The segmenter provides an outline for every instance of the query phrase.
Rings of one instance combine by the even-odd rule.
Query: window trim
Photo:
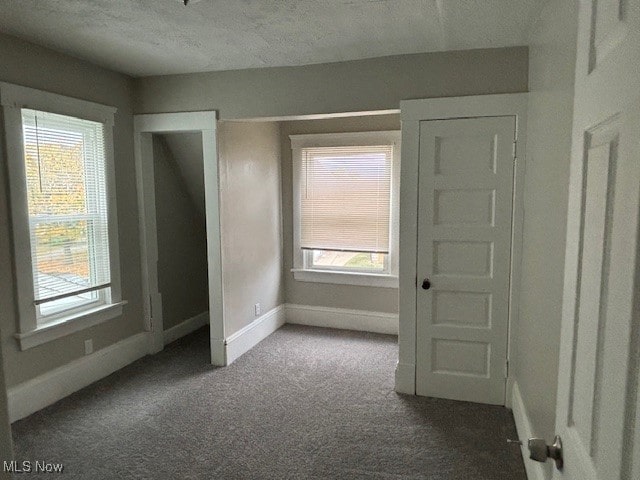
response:
[[[344,272],[364,274],[383,275],[391,275],[391,267],[388,254],[386,255],[383,264],[384,266],[382,270],[366,269],[362,268],[345,270],[338,266],[325,266],[321,268],[313,268],[313,252],[317,250],[303,250],[303,264],[305,270],[318,270],[339,273],[346,273]],[[329,250],[320,250],[324,252]],[[368,253],[366,252],[357,252],[360,253]]]
[[[117,213],[115,189],[114,149],[113,134],[114,118],[117,108],[8,83],[0,82],[0,104],[3,110],[5,134],[13,240],[13,256],[18,319],[18,331],[15,335],[21,351],[122,315],[122,307],[126,302],[122,302],[121,289]],[[22,187],[25,181],[22,124],[22,108],[44,111],[104,123],[105,159],[110,253],[111,283],[110,303],[96,306],[92,304],[85,309],[61,316],[43,325],[37,325],[29,229],[29,219],[26,189]]]
[[[399,194],[401,133],[398,129],[389,131],[377,131],[337,133],[290,135],[292,154],[293,180],[293,267],[291,271],[297,281],[394,288],[398,288],[399,242]],[[387,273],[360,272],[351,270],[317,269],[308,268],[305,253],[300,246],[300,184],[302,164],[302,149],[313,147],[366,146],[376,146],[379,145],[393,145],[391,189],[390,246],[388,258],[389,268]]]

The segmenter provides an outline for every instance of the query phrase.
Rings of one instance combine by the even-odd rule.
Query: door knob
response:
[[[530,453],[530,459],[544,463],[550,458],[554,460],[556,466],[559,470],[563,467],[562,444],[560,436],[556,436],[553,445],[547,445],[545,440],[540,438],[530,438],[528,441],[528,446]]]
[[[430,289],[431,285],[431,283],[429,279],[427,278],[425,278],[422,283],[422,287],[425,291],[426,290]]]

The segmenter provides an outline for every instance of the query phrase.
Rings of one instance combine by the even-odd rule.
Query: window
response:
[[[97,122],[22,108],[22,118],[26,189],[27,193],[33,281],[37,323],[44,324],[62,313],[89,305],[105,304],[110,286],[109,248],[103,124]]]
[[[399,165],[399,132],[362,132],[345,134],[301,135],[291,136],[294,159],[294,275],[297,280],[384,286],[397,286],[397,184]]]
[[[113,189],[112,140],[113,109],[77,100],[6,84],[0,84],[4,110],[9,170],[20,324],[20,331],[17,336],[22,349],[39,344],[121,314],[121,306]]]

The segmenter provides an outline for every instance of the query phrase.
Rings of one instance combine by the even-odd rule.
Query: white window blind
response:
[[[393,145],[377,146],[314,147],[302,149],[302,170],[300,179],[301,213],[301,249],[385,253],[389,252],[391,178]]]
[[[110,287],[110,272],[105,150],[104,124],[73,117],[26,109],[22,109],[24,152],[35,303],[42,315],[55,304],[57,311],[98,300],[101,290]]]

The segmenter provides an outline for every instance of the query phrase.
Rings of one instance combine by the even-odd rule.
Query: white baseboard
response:
[[[519,439],[522,442],[521,449],[528,480],[546,480],[547,478],[542,464],[529,459],[529,454],[527,446],[528,439],[532,437],[532,433],[530,421],[519,388],[518,383],[514,381],[512,392],[512,409]]]
[[[395,371],[395,392],[402,393],[411,395],[415,395],[416,391],[415,384],[415,376],[416,368],[414,364],[407,364],[398,362]]]
[[[140,333],[78,359],[35,378],[8,389],[9,416],[11,422],[21,419],[43,408],[52,404],[78,390],[85,387],[98,380],[107,376],[146,355],[148,350],[148,333]]]
[[[287,323],[342,329],[372,332],[377,333],[398,335],[398,314],[393,314],[381,312],[314,306],[291,304],[286,304],[286,319]]]
[[[226,365],[229,365],[264,339],[281,327],[285,322],[285,312],[284,305],[280,305],[266,313],[226,339]]]
[[[164,346],[176,340],[195,331],[209,323],[209,312],[205,311],[186,320],[164,331],[163,336]]]

